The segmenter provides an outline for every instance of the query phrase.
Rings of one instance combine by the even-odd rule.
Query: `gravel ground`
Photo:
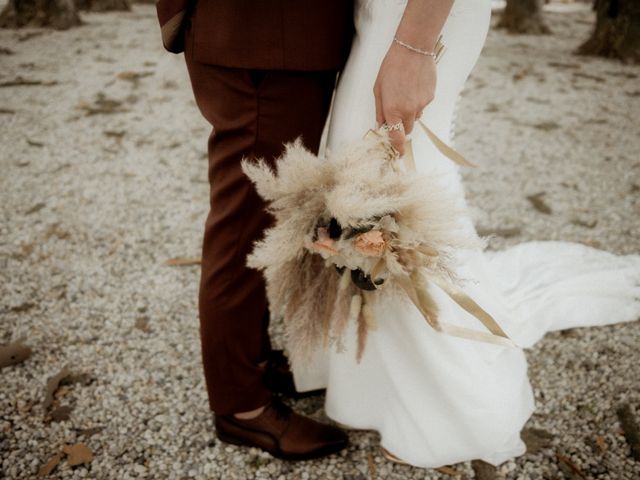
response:
[[[208,199],[205,150],[208,128],[195,107],[182,58],[162,52],[153,6],[140,5],[128,13],[85,14],[86,25],[69,31],[0,30],[0,84],[21,78],[42,84],[0,87],[0,344],[22,339],[34,352],[25,362],[0,370],[0,478],[30,478],[66,445],[85,443],[94,454],[89,464],[71,467],[69,455],[50,473],[50,478],[259,479],[425,479],[474,477],[470,463],[455,465],[449,473],[390,464],[378,454],[377,433],[351,432],[352,447],[338,456],[311,462],[285,463],[257,450],[224,445],[215,440],[201,370],[196,301],[198,266],[166,266],[168,258],[198,256]],[[509,36],[493,30],[459,107],[456,146],[482,167],[466,173],[469,199],[482,232],[495,234],[491,249],[533,239],[560,239],[588,243],[620,254],[640,251],[640,128],[636,118],[640,107],[640,68],[574,55],[570,51],[587,37],[593,21],[590,11],[546,14],[555,35],[543,37]],[[527,427],[532,452],[498,467],[498,479],[584,478],[640,479],[640,462],[633,460],[615,409],[626,403],[637,422],[640,411],[640,322],[553,333],[527,352],[538,408]],[[70,372],[47,409],[43,404],[47,380],[67,366]],[[296,402],[299,410],[322,418],[322,398]],[[527,197],[536,194],[552,212],[540,212]],[[274,341],[281,342],[281,326],[275,324]]]

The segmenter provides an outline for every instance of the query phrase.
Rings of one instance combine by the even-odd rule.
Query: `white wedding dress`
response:
[[[519,432],[534,410],[534,400],[527,373],[526,358],[521,348],[500,346],[449,336],[433,330],[409,300],[398,300],[374,307],[379,327],[370,332],[362,361],[356,364],[356,325],[349,326],[344,343],[346,351],[339,353],[332,347],[318,352],[312,365],[292,365],[297,388],[301,391],[327,387],[325,410],[331,419],[356,429],[371,429],[380,432],[382,446],[414,466],[435,467],[478,458],[495,465],[526,452]],[[550,330],[636,320],[640,315],[640,255],[621,257],[578,244],[559,242],[530,242],[499,252],[468,252],[460,255],[458,274],[466,280],[463,290],[495,318],[519,347],[529,347]],[[375,124],[375,108],[372,88],[380,65],[394,35],[406,2],[395,0],[356,0],[355,19],[357,31],[348,62],[340,79],[329,124],[327,149],[358,139]],[[488,31],[490,16],[490,0],[456,0],[442,32],[447,50],[439,62],[436,96],[421,118],[442,140],[449,141],[454,108],[461,89],[478,57]],[[417,171],[439,175],[464,204],[464,193],[457,167],[435,149],[417,125],[412,136]],[[432,287],[443,321],[482,330],[483,326],[436,287]],[[473,228],[470,218],[466,218],[466,228]]]

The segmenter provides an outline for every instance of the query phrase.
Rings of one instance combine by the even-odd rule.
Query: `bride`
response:
[[[332,419],[353,429],[371,429],[379,432],[385,457],[422,467],[435,467],[478,458],[495,465],[526,452],[519,433],[535,408],[524,351],[550,330],[635,320],[640,314],[640,256],[619,257],[578,244],[559,242],[528,242],[498,253],[475,251],[459,254],[459,276],[466,279],[465,292],[496,319],[518,347],[499,346],[445,335],[429,328],[419,311],[409,301],[375,305],[378,328],[370,333],[362,361],[356,362],[356,327],[349,325],[344,342],[346,350],[338,353],[332,346],[318,352],[311,366],[292,364],[295,382],[299,392],[326,387],[325,413]],[[419,118],[442,139],[449,142],[455,104],[462,88],[479,55],[490,24],[490,1],[484,0],[357,0],[355,14],[356,32],[349,60],[340,78],[328,129],[327,149],[361,138],[364,132],[378,124],[387,125],[399,150],[404,148],[405,134],[411,133],[417,172],[439,175],[464,205],[464,193],[457,167],[434,147],[426,135],[413,124]],[[477,329],[477,321],[435,286],[433,290],[443,321]],[[436,66],[433,49],[440,34],[446,49]],[[471,220],[465,217],[466,229],[474,229]]]

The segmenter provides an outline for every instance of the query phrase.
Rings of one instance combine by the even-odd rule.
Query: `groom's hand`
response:
[[[379,126],[383,124],[392,125],[402,122],[405,130],[394,130],[389,132],[390,139],[394,147],[403,155],[406,135],[412,132],[415,120],[421,116],[423,110],[434,98],[436,82],[436,66],[433,57],[423,55],[413,52],[394,42],[387,53],[381,65],[373,90],[376,106],[376,121]]]

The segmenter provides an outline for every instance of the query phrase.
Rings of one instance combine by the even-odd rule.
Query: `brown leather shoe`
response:
[[[236,445],[258,447],[268,452],[275,457],[287,460],[304,460],[316,458],[338,452],[348,445],[348,437],[346,433],[335,427],[315,421],[294,412],[275,396],[261,414],[251,419],[237,419],[233,414],[227,415],[215,415],[215,424],[217,437],[224,442]]]
[[[320,389],[304,392],[298,392],[295,387],[293,377],[288,360],[283,351],[284,350],[272,350],[269,354],[263,377],[263,382],[271,392],[282,395],[289,398],[296,399],[305,398],[325,393],[326,389]]]

